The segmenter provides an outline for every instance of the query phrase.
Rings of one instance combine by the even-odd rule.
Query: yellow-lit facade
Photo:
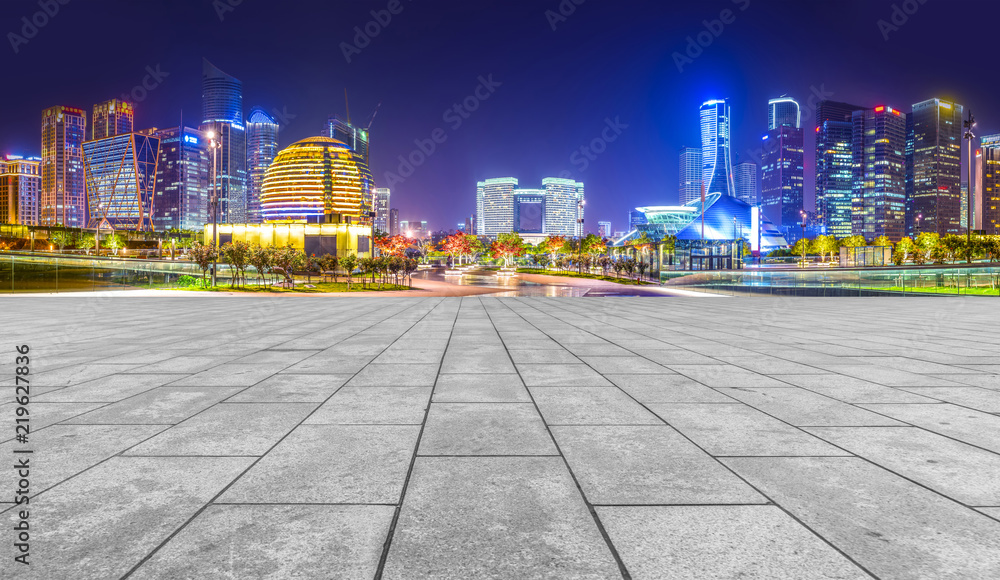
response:
[[[352,225],[341,223],[265,223],[263,224],[217,224],[216,236],[220,246],[231,241],[242,241],[263,246],[285,246],[289,244],[310,254],[320,256],[327,253],[341,257],[352,254],[362,257],[370,256],[370,226]],[[207,224],[203,233],[203,243],[211,245],[213,238],[213,224]]]
[[[362,158],[341,142],[327,137],[312,137],[293,144],[278,153],[265,173],[260,199],[262,217],[265,223],[275,223],[329,221],[323,217],[332,214],[340,216],[339,221],[355,224],[369,224],[371,219],[367,217],[374,189],[374,183],[369,169]]]

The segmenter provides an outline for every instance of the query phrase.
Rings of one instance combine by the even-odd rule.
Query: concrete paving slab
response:
[[[352,374],[290,374],[280,373],[269,377],[229,398],[226,402],[323,402],[352,377]]]
[[[607,378],[642,404],[661,403],[733,403],[733,399],[722,394],[717,391],[683,375],[675,374],[645,375],[630,375],[608,374]]]
[[[853,377],[831,373],[824,374],[792,375],[781,375],[781,380],[819,394],[848,403],[930,403],[934,401],[916,393],[899,388],[889,387]]]
[[[304,423],[309,424],[413,424],[418,425],[423,422],[432,391],[432,387],[361,387],[345,386],[339,390],[314,412]]]
[[[864,405],[864,407],[917,426],[1000,454],[1000,417],[978,411],[944,403],[926,405]]]
[[[297,428],[232,486],[218,501],[226,503],[347,503],[398,504],[417,440],[419,426],[356,425],[304,425]]]
[[[130,577],[137,580],[156,580],[164,578],[294,578],[313,577],[319,573],[331,578],[373,578],[376,574],[383,544],[391,522],[394,508],[388,506],[286,505],[211,505]]]
[[[901,389],[921,396],[993,414],[1000,413],[1000,390],[992,390],[984,388],[971,387],[902,387]]]
[[[155,374],[118,374],[104,377],[76,385],[53,391],[34,397],[34,401],[41,402],[116,402],[177,380],[177,375]]]
[[[572,386],[585,387],[612,386],[610,382],[599,373],[587,365],[583,364],[540,364],[518,363],[516,367],[526,385],[530,387],[559,387]]]
[[[562,452],[591,504],[624,504],[641,505],[664,504],[731,504],[767,503],[765,499],[720,464],[673,429],[665,425],[658,426],[598,427],[553,427],[552,432]]]
[[[432,404],[418,451],[419,455],[559,455],[535,406],[530,403],[436,403]]]
[[[828,457],[824,458],[730,458],[723,461],[779,505],[879,578],[927,578],[981,580],[996,578],[1000,572],[1000,525],[976,512],[861,459]]]
[[[638,579],[668,578],[677,580],[780,579],[869,579],[869,575],[806,528],[774,506],[622,506],[618,507],[597,507],[597,512],[633,578]]]
[[[800,388],[778,389],[719,389],[724,393],[755,408],[796,426],[901,426],[901,422],[870,412],[863,408],[849,404]]]
[[[432,387],[435,382],[439,366],[435,364],[370,364],[358,372],[347,384],[348,386],[363,387],[369,386],[390,387]]]
[[[670,403],[649,405],[651,410],[710,454],[717,456],[839,456],[850,454],[805,432],[744,404],[694,404]]]
[[[433,397],[433,402],[530,402],[531,398],[519,375],[515,374],[440,374],[438,378]]]
[[[788,383],[733,365],[682,365],[668,365],[669,369],[713,388],[753,388],[790,387]]]
[[[143,393],[73,418],[65,422],[71,424],[148,424],[152,425],[177,424],[240,391],[240,387],[182,387],[166,386],[148,390]]]
[[[622,391],[616,388],[584,387],[528,387],[547,425],[617,425],[659,424],[663,422]]]
[[[263,455],[318,406],[313,403],[220,403],[165,431],[129,451],[127,455],[154,456],[210,456]]]
[[[397,580],[432,578],[542,579],[557,578],[602,579],[621,577],[618,566],[561,459],[556,457],[418,457],[389,552],[383,578]]]

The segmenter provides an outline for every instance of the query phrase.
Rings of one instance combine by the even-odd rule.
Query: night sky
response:
[[[754,158],[766,127],[767,99],[788,93],[803,105],[806,136],[806,206],[812,207],[813,115],[806,105],[811,94],[867,106],[883,104],[909,112],[912,104],[933,97],[957,100],[977,115],[979,136],[1000,131],[1000,82],[993,59],[1000,4],[994,0],[848,0],[826,1],[705,0],[684,2],[624,0],[402,0],[386,26],[372,24],[372,11],[386,11],[391,0],[356,1],[166,0],[42,0],[67,3],[15,52],[8,33],[21,34],[23,20],[40,11],[38,0],[2,0],[0,24],[5,35],[0,153],[39,155],[41,109],[59,104],[91,110],[92,104],[131,92],[153,69],[168,74],[136,104],[136,128],[164,127],[201,122],[201,57],[243,81],[245,112],[255,105],[278,114],[281,147],[318,133],[330,113],[345,114],[344,88],[349,92],[351,121],[365,125],[379,101],[383,104],[372,126],[371,165],[379,185],[424,141],[438,129],[446,138],[409,177],[391,187],[402,220],[428,220],[434,229],[449,229],[474,211],[476,181],[491,177],[517,176],[523,188],[539,187],[543,176],[567,176],[587,184],[587,230],[596,230],[598,220],[611,220],[615,230],[624,230],[627,211],[634,206],[676,204],[678,148],[699,143],[698,106],[709,98],[729,98],[733,114],[734,162]],[[466,118],[444,113],[474,94],[482,76],[500,84]],[[674,53],[683,54],[691,36],[712,42],[679,72]],[[356,26],[379,33],[347,61],[342,43],[355,44]],[[603,134],[616,136],[585,168],[581,150]],[[725,9],[732,13],[716,38],[702,22],[719,19]],[[605,132],[608,120],[628,127]]]

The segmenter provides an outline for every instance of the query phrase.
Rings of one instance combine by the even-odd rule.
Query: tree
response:
[[[94,249],[95,245],[95,238],[94,234],[85,234],[79,240],[78,244],[81,249],[87,250],[89,255],[91,249]]]
[[[73,245],[75,241],[75,236],[72,232],[60,230],[51,233],[48,238],[50,242],[59,248],[60,252],[67,246]]]
[[[558,257],[558,254],[562,252],[567,240],[564,236],[555,235],[550,237],[539,245],[540,248],[544,248],[544,251],[549,254],[550,262],[555,263]]]
[[[114,232],[109,234],[103,238],[106,246],[117,256],[119,250],[125,246],[125,241],[121,234]]]
[[[347,289],[350,291],[353,274],[353,271],[358,267],[358,259],[356,255],[350,252],[348,255],[340,259],[340,265],[344,268],[347,281]]]
[[[458,264],[461,257],[469,252],[469,245],[467,240],[467,236],[460,232],[449,236],[440,242],[439,247],[443,252],[452,257],[453,263]]]
[[[894,245],[888,237],[884,235],[880,235],[873,239],[870,245],[874,247],[887,247],[892,248]]]
[[[245,281],[245,271],[250,259],[251,253],[250,243],[238,240],[234,242],[228,242],[221,247],[221,255],[229,266],[233,275],[231,279],[231,287],[237,287],[242,285]]]
[[[806,238],[802,238],[797,240],[793,247],[793,252],[796,254],[801,254],[801,258],[803,262],[805,261],[807,252],[810,248],[811,242]]]
[[[395,236],[386,236],[376,237],[375,241],[375,245],[380,254],[391,256],[404,256],[406,249],[414,245],[415,240],[402,235]]]
[[[524,240],[516,233],[504,233],[498,235],[496,240],[491,244],[491,253],[494,259],[502,259],[504,268],[508,267],[511,261],[515,258],[524,255]]]
[[[248,259],[250,264],[254,267],[257,273],[258,282],[266,280],[266,276],[271,273],[271,269],[273,265],[274,250],[273,246],[261,246],[255,243],[250,250]]]
[[[205,245],[199,242],[194,242],[190,252],[191,258],[199,267],[203,273],[204,286],[208,285],[207,271],[212,265],[218,254],[214,244]]]
[[[932,257],[932,253],[939,244],[940,238],[938,234],[933,232],[921,232],[914,241],[916,248],[915,257],[915,263],[922,264]]]
[[[854,235],[843,238],[839,242],[839,247],[844,247],[851,248],[862,247],[867,246],[867,242],[863,236],[859,235]]]
[[[279,269],[284,278],[284,284],[290,287],[294,286],[294,279],[292,275],[295,270],[303,265],[306,257],[304,251],[296,249],[290,242],[288,245],[276,248],[274,256],[274,268]]]
[[[904,237],[896,244],[893,258],[894,264],[896,261],[896,254],[899,254],[900,261],[896,265],[901,265],[907,261],[916,248],[912,239],[908,237]]]

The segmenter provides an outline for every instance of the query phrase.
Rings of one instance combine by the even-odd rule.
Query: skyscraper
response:
[[[477,183],[477,212],[479,223],[476,232],[493,238],[499,234],[513,232],[514,204],[514,192],[518,185],[518,180],[514,178],[493,178]]]
[[[942,236],[961,233],[961,157],[963,129],[963,105],[939,99],[930,99],[913,105],[913,191],[910,206],[910,221],[915,222],[913,215],[922,215],[922,219],[914,225],[914,235],[924,231],[937,233]]]
[[[900,111],[887,106],[872,108],[852,113],[853,130],[852,145],[853,181],[852,200],[853,234],[861,235],[870,240],[883,234],[893,241],[898,241],[905,235],[906,223],[905,176],[906,156],[906,116]]]
[[[246,223],[247,213],[247,158],[246,135],[242,112],[242,83],[236,78],[226,74],[208,61],[203,59],[202,105],[203,121],[199,129],[221,146],[213,152],[215,179],[211,189],[218,201],[217,213],[220,223]]]
[[[391,192],[389,188],[374,188],[374,210],[376,214],[375,221],[375,226],[377,230],[387,233],[390,231],[389,227],[390,215],[389,217]]]
[[[389,212],[389,227],[388,231],[391,236],[395,236],[400,234],[399,210],[396,208],[391,208]]]
[[[854,111],[863,109],[863,107],[832,101],[822,101],[817,105],[816,120],[816,162],[815,201],[817,218],[826,230],[827,234],[842,238],[852,235],[852,211],[853,155],[852,149],[853,127],[851,116]]]
[[[750,205],[756,205],[758,202],[758,185],[757,176],[758,168],[757,164],[751,161],[745,161],[736,165],[734,169],[734,181],[736,196],[738,199]]]
[[[115,229],[142,230],[153,230],[152,212],[155,194],[156,172],[160,141],[157,137],[136,133],[126,133],[83,143],[89,215],[87,227],[94,228],[106,223]]]
[[[981,207],[982,207],[981,229],[985,235],[1000,235],[1000,134],[995,134],[982,137],[981,142],[981,155],[982,161],[981,170],[980,187],[982,199]]]
[[[703,165],[702,178],[706,194],[719,192],[723,195],[732,196],[735,191],[731,161],[730,140],[730,128],[731,122],[730,109],[726,100],[712,100],[703,104],[700,108],[700,117],[702,148],[702,161]]]
[[[701,147],[681,147],[679,160],[679,200],[682,205],[695,200],[700,199],[703,169],[702,152]]]
[[[612,223],[609,221],[598,221],[598,236],[605,239],[612,237]]]
[[[86,136],[86,116],[82,109],[60,106],[45,109],[42,114],[42,133],[41,164],[42,186],[39,202],[39,224],[50,226],[85,227],[87,219],[86,194],[82,146]]]
[[[768,130],[770,131],[782,126],[788,126],[801,128],[801,111],[798,103],[792,98],[783,96],[775,99],[770,99],[768,103]]]
[[[130,103],[115,99],[94,105],[92,115],[92,140],[98,140],[106,137],[133,132],[134,118],[134,106]]]
[[[787,236],[795,233],[801,222],[801,212],[803,208],[804,173],[803,134],[801,129],[785,125],[768,132],[764,137],[765,144],[761,171],[762,176],[761,191],[761,207],[767,217]]]
[[[638,226],[647,224],[648,220],[646,214],[638,209],[630,209],[628,215],[628,222],[629,230],[635,230]]]
[[[581,236],[583,232],[584,184],[571,179],[551,178],[544,178],[542,184],[545,194],[544,217],[544,233],[549,235],[572,236]]]
[[[37,157],[27,158],[9,155],[0,161],[0,224],[38,225],[38,203],[41,186],[41,159]]]
[[[335,115],[328,118],[325,135],[344,143],[353,151],[362,157],[367,166],[369,163],[369,134],[367,130],[358,127]]]
[[[265,172],[278,153],[278,138],[279,126],[272,116],[259,107],[255,107],[248,116],[246,128],[247,144],[247,172],[246,217],[247,223],[262,223],[260,200]]]
[[[160,139],[160,151],[157,165],[156,192],[153,207],[153,222],[155,231],[175,229],[200,231],[210,220],[208,210],[211,168],[211,153],[209,149],[209,140],[203,132],[187,127],[177,127],[158,131],[154,134]]]

